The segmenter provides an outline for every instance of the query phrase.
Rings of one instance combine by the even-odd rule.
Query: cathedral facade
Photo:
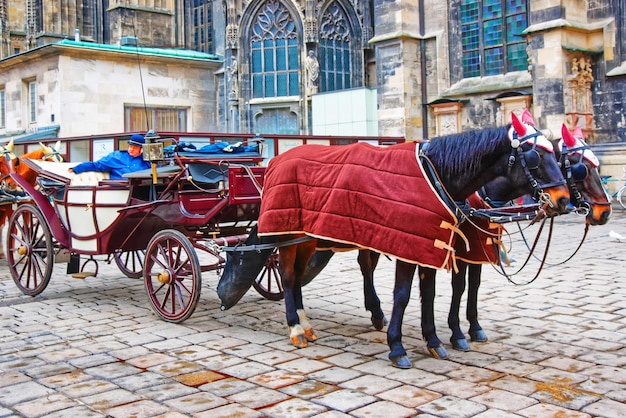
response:
[[[287,134],[312,134],[315,116],[325,114],[326,119],[352,111],[349,104],[338,109],[315,105],[317,96],[332,100],[333,94],[364,89],[373,91],[377,135],[403,136],[410,141],[471,129],[504,124],[510,112],[530,107],[539,126],[558,133],[563,122],[571,128],[580,126],[590,143],[618,151],[626,142],[626,7],[623,0],[425,0],[406,1],[361,0],[0,0],[0,61],[66,38],[104,44],[137,43],[143,47],[184,49],[216,54],[224,63],[213,75],[215,112],[211,123],[216,131]]]

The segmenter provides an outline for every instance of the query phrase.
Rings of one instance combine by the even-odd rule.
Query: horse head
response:
[[[61,145],[61,141],[57,141],[54,146],[47,146],[41,142],[39,143],[41,147],[43,154],[41,158],[42,160],[46,161],[63,162],[63,158],[59,152],[60,147]]]
[[[598,170],[599,166],[599,161],[585,141],[581,130],[578,126],[573,135],[564,123],[561,130],[562,138],[557,145],[557,150],[560,154],[560,165],[569,187],[572,204],[586,211],[586,223],[593,225],[602,225],[608,222],[611,212],[611,203],[610,199],[602,186],[601,178]]]
[[[507,177],[510,182],[509,189],[509,197],[514,198],[530,193],[539,203],[544,205],[545,212],[549,216],[565,213],[569,202],[569,191],[559,166],[553,144],[548,140],[542,132],[535,127],[534,121],[527,109],[522,113],[522,121],[512,112],[512,122],[509,136],[513,150],[510,155],[508,164],[511,169]],[[516,167],[523,172],[523,176],[518,170],[517,175],[512,175]],[[515,164],[516,158],[520,160],[520,164]]]

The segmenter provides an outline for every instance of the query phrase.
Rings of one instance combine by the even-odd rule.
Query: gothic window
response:
[[[192,24],[193,44],[192,48],[195,50],[208,53],[213,53],[214,49],[212,7],[212,0],[193,0],[192,13],[193,22]]]
[[[464,78],[503,74],[507,72],[526,70],[527,64],[526,42],[521,32],[527,27],[527,0],[462,0],[460,11],[461,21],[462,55],[463,74]]]
[[[293,18],[285,6],[279,0],[268,0],[261,7],[252,26],[252,31],[250,39],[252,89],[252,96],[256,98],[294,96],[299,95],[299,43]]]
[[[332,91],[346,89],[351,87],[351,61],[350,44],[351,34],[348,21],[344,12],[337,2],[333,2],[326,10],[320,20],[320,91]]]

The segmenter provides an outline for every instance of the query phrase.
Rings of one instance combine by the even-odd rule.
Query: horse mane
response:
[[[444,136],[432,138],[429,145],[425,150],[425,154],[434,164],[443,178],[448,178],[463,177],[471,173],[475,173],[483,164],[485,155],[493,153],[501,144],[504,140],[508,140],[508,132],[511,126],[511,124],[501,127],[470,131]]]

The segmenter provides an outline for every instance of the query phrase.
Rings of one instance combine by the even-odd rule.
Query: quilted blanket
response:
[[[413,263],[435,268],[449,268],[455,239],[457,219],[439,197],[424,174],[418,158],[416,143],[407,143],[386,147],[377,147],[363,142],[346,146],[303,145],[279,155],[270,161],[264,180],[261,211],[258,221],[258,235],[303,234],[326,240],[347,244],[360,248],[368,248]]]

